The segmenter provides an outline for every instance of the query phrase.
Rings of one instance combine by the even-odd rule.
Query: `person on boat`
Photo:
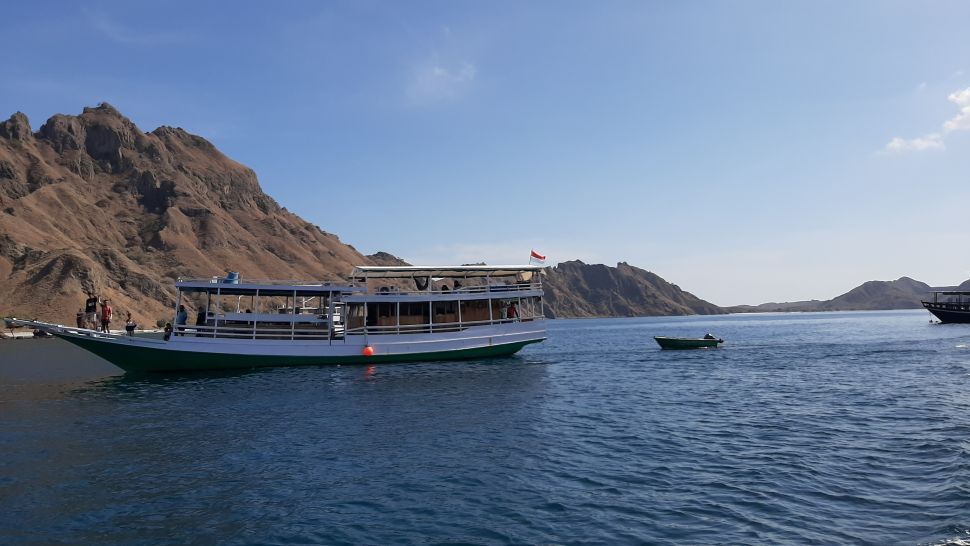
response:
[[[171,323],[166,323],[164,329],[164,334],[163,338],[165,341],[169,341],[171,337],[173,332],[173,328]]]
[[[105,333],[110,333],[110,323],[112,319],[113,311],[112,307],[110,304],[110,300],[106,299],[102,301],[101,316],[101,331]]]
[[[128,336],[134,336],[134,331],[137,325],[133,320],[129,310],[126,314],[126,318],[125,329]]]
[[[518,319],[518,313],[517,308],[515,302],[511,302],[507,310],[507,319]]]
[[[97,328],[98,318],[97,308],[99,303],[99,298],[95,295],[93,291],[88,291],[88,297],[85,301],[84,311],[85,315],[85,322],[88,328],[93,330]]]
[[[199,308],[197,312],[195,323],[196,326],[206,326],[207,314],[207,309],[203,308]],[[196,330],[196,337],[201,337],[203,333],[199,333],[199,330]]]
[[[178,310],[176,316],[176,326],[181,326],[180,331],[175,333],[177,335],[181,335],[184,333],[182,331],[187,322],[188,314],[186,309],[184,305],[179,305]]]

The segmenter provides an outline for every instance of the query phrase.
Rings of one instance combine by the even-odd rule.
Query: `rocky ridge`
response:
[[[756,305],[743,305],[726,308],[731,312],[806,312],[829,311],[865,310],[913,309],[922,308],[921,300],[926,299],[932,290],[947,290],[955,287],[934,287],[905,276],[893,281],[868,281],[830,300],[814,300],[778,303],[773,302]],[[968,287],[958,289],[970,289],[970,280],[961,285]]]
[[[262,191],[254,171],[224,156],[211,143],[180,128],[161,127],[146,134],[106,102],[77,116],[57,114],[33,132],[26,116],[19,112],[0,124],[0,314],[71,323],[86,290],[92,289],[113,300],[117,317],[130,310],[142,325],[170,315],[175,295],[173,284],[178,276],[210,276],[233,270],[248,278],[330,279],[345,276],[353,265],[371,262],[337,237],[287,211]]]
[[[589,265],[577,260],[559,263],[556,267],[547,268],[543,283],[546,294],[545,300],[548,317],[625,317],[667,315],[722,314],[727,312],[719,306],[703,300],[650,272],[621,262],[615,268],[599,264]]]

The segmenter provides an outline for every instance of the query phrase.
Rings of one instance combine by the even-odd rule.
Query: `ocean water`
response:
[[[55,340],[0,341],[0,544],[878,544],[970,544],[970,325],[932,325],[923,311],[548,321],[549,339],[510,358],[456,363],[284,368],[213,374],[137,376],[123,374]],[[660,352],[652,335],[700,336],[709,331],[727,340],[721,350]]]

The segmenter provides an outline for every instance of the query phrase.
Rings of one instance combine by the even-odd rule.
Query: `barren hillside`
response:
[[[244,278],[321,279],[345,276],[352,266],[370,261],[337,238],[282,208],[261,190],[254,171],[224,156],[209,141],[178,128],[161,127],[146,134],[107,103],[74,116],[55,114],[34,133],[25,115],[18,113],[0,124],[0,314],[71,323],[89,288],[113,300],[118,317],[129,309],[140,324],[153,324],[157,319],[170,316],[175,294],[172,283],[179,276],[214,276],[237,270]]]

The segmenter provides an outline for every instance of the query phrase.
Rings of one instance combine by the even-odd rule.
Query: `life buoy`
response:
[[[414,277],[415,285],[418,291],[423,291],[427,289],[430,281],[430,277]]]

